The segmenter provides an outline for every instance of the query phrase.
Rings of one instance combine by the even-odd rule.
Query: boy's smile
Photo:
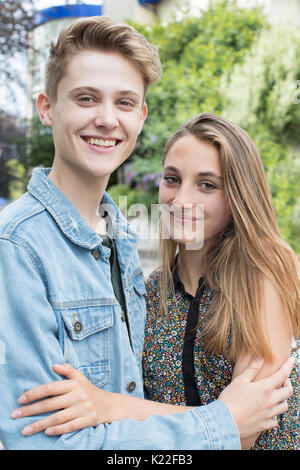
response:
[[[147,114],[147,108],[144,102],[144,82],[141,74],[132,63],[117,53],[92,50],[75,55],[68,63],[65,73],[58,86],[56,102],[46,104],[45,109],[45,116],[44,123],[52,126],[55,149],[54,167],[58,166],[60,174],[64,171],[81,172],[94,178],[107,179],[111,173],[125,161],[133,151],[137,137],[141,130]]]

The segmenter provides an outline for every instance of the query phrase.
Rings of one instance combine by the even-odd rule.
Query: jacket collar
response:
[[[90,250],[94,249],[102,243],[102,239],[87,223],[78,211],[49,178],[50,168],[35,168],[33,172],[27,188],[30,194],[38,200],[52,216],[63,233],[67,237],[74,243]],[[127,221],[109,195],[105,191],[101,204],[111,208],[112,219],[115,225],[115,236],[121,240],[136,244],[138,239],[129,227]]]

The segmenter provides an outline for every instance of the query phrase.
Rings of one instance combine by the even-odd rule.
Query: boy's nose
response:
[[[118,121],[115,110],[111,105],[102,105],[98,107],[96,115],[94,121],[96,127],[104,127],[108,129],[113,129],[117,127],[118,125]]]

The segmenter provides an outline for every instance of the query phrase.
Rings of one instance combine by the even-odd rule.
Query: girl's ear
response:
[[[52,126],[52,106],[49,97],[44,93],[40,93],[38,97],[36,102],[36,106],[38,111],[41,122],[46,126]]]

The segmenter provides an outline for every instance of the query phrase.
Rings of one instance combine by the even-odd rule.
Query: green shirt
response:
[[[110,259],[111,273],[111,278],[114,291],[116,297],[126,318],[126,322],[127,324],[126,306],[125,299],[122,282],[120,268],[117,256],[116,244],[115,240],[108,237],[103,238],[102,245],[108,248],[111,249]]]

